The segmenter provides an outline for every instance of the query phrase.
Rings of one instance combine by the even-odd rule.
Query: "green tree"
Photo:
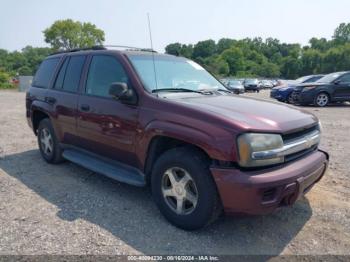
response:
[[[244,57],[243,53],[240,48],[235,47],[231,47],[231,48],[224,51],[221,55],[222,59],[227,62],[227,63],[229,67],[229,71],[230,75],[236,75],[238,71],[243,71],[244,69]]]
[[[220,54],[224,51],[232,47],[236,42],[236,40],[231,39],[227,38],[223,38],[219,40],[217,44],[216,51],[219,55]]]
[[[350,23],[341,23],[335,30],[333,37],[334,40],[336,44],[344,44],[348,42],[350,42]]]
[[[174,43],[167,45],[165,48],[166,53],[169,54],[177,56],[181,56],[189,58],[193,57],[192,56],[193,51],[193,47],[192,45],[188,45],[177,43]]]
[[[278,65],[268,62],[266,62],[260,65],[259,66],[257,71],[256,74],[257,75],[262,77],[271,78],[279,77],[280,75],[280,70]]]
[[[301,68],[302,66],[300,60],[296,58],[289,56],[282,59],[281,74],[288,79],[295,79],[300,76]]]
[[[0,68],[0,89],[5,88],[10,88],[11,86],[10,82],[9,84],[10,77],[11,79],[10,74],[9,74],[2,68]]]
[[[186,45],[185,44],[181,46],[181,48],[180,52],[181,56],[189,58],[191,58],[193,54],[193,46],[192,44]]]
[[[97,28],[94,24],[88,23],[82,23],[78,21],[74,21],[70,19],[65,20],[59,20],[55,22],[48,28],[43,31],[45,37],[45,41],[50,44],[52,48],[57,50],[60,49],[66,50],[70,49],[90,47],[96,45],[102,45],[105,39],[103,30]]]
[[[323,38],[316,38],[314,37],[309,40],[309,43],[312,49],[315,49],[324,52],[330,48],[332,47],[333,43],[332,41],[328,41],[327,39]]]
[[[193,52],[193,58],[197,58],[200,57],[205,58],[210,56],[214,54],[216,50],[216,46],[215,41],[211,40],[204,40],[206,41],[201,41],[197,43],[194,47]]]
[[[22,49],[22,53],[26,60],[26,64],[25,67],[29,68],[26,72],[22,67],[22,71],[24,74],[24,70],[28,75],[33,75],[36,71],[42,60],[46,57],[51,53],[54,51],[50,48],[37,48],[30,46],[26,46],[26,47]]]
[[[321,71],[322,61],[322,54],[319,50],[313,49],[312,50],[311,48],[304,51],[301,59],[302,69],[302,71],[301,69],[303,75],[309,75],[317,73]]]
[[[166,46],[165,49],[166,53],[172,55],[178,56],[181,52],[181,44],[177,42],[178,43],[173,43]]]

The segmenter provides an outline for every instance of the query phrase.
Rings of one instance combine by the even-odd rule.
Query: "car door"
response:
[[[333,96],[335,100],[350,100],[350,75],[349,73],[342,76],[335,81],[334,90],[334,94]]]
[[[90,62],[89,69],[87,73],[85,87],[79,98],[78,107],[78,114],[77,131],[79,135],[79,146],[82,148],[105,157],[131,165],[136,165],[135,146],[135,136],[138,129],[138,107],[135,105],[128,105],[116,100],[109,95],[109,89],[112,83],[117,82],[124,82],[131,88],[129,78],[118,58],[112,55],[93,55]]]
[[[53,122],[56,133],[61,143],[74,145],[76,140],[77,111],[78,95],[77,93],[79,88],[81,76],[86,59],[86,56],[82,55],[77,55],[73,56],[66,56],[60,67],[52,88],[47,93],[46,101],[52,105],[54,114],[53,115],[55,119]]]

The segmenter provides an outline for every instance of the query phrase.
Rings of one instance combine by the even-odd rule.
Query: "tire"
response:
[[[317,94],[314,100],[314,105],[318,107],[324,107],[328,105],[329,103],[330,98],[328,94],[324,92],[320,92],[322,93]]]
[[[222,207],[220,199],[217,192],[216,186],[209,169],[209,162],[204,154],[198,150],[187,147],[182,147],[169,150],[159,157],[154,166],[151,179],[152,193],[154,200],[164,217],[175,226],[185,230],[196,230],[206,226],[215,220],[222,212]],[[178,208],[181,201],[176,200],[182,198],[184,204],[182,208]],[[178,184],[174,185],[175,182],[172,182],[171,175]],[[186,180],[185,185],[180,183]],[[187,200],[187,195],[191,196]]]
[[[286,101],[285,102],[289,104],[294,104],[294,99],[293,101],[292,93],[288,95]]]
[[[62,162],[63,162],[62,151],[62,150],[59,146],[59,144],[50,120],[50,119],[46,118],[42,120],[39,124],[37,136],[39,149],[41,154],[45,161],[49,163],[56,164]]]

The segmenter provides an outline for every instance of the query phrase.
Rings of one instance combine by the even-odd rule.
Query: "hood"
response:
[[[330,83],[315,82],[310,82],[308,83],[303,83],[298,85],[298,87],[315,86],[319,86],[328,84]]]
[[[229,87],[227,88],[233,88],[244,89],[244,86],[240,84],[232,84],[227,86]]]
[[[294,107],[284,105],[280,103],[272,102],[265,100],[232,95],[204,96],[199,96],[176,99],[177,102],[182,103],[189,107],[206,112],[215,117],[219,117],[228,122],[235,128],[240,128],[246,131],[272,132],[281,133],[287,133],[297,131],[311,126],[317,123],[318,119],[312,114]]]
[[[297,91],[298,90],[302,90],[304,87],[311,86],[320,86],[330,84],[328,83],[314,82],[310,82],[308,83],[304,83],[300,84],[295,87]]]

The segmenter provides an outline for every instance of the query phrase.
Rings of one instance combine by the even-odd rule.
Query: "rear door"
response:
[[[87,150],[105,157],[134,166],[137,164],[135,153],[135,138],[138,128],[138,107],[135,105],[127,105],[116,100],[109,95],[109,88],[113,82],[124,82],[132,89],[129,77],[124,68],[116,56],[110,55],[92,55],[86,79],[85,87],[79,99],[78,106],[78,114],[77,131],[79,135],[79,146]]]
[[[334,96],[333,96],[335,100],[350,100],[350,74],[348,73],[346,74],[345,74],[338,79],[336,80],[340,81],[338,83],[334,85]]]
[[[53,108],[55,122],[53,121],[57,136],[59,137],[60,142],[67,144],[75,145],[76,139],[77,110],[78,96],[77,91],[78,93],[81,76],[86,59],[86,55],[75,55],[73,56],[67,56],[62,63],[52,88],[47,94],[47,98],[46,99],[48,103],[52,104]]]

